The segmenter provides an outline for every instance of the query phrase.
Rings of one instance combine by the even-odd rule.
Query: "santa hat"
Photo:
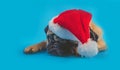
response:
[[[81,56],[90,57],[95,56],[98,52],[97,43],[91,39],[90,38],[90,23],[92,15],[91,14],[87,12],[82,10],[78,10],[74,9],[75,10],[68,10],[53,18],[49,23],[49,29],[54,33],[61,38],[71,40],[78,41],[78,44],[77,51]]]

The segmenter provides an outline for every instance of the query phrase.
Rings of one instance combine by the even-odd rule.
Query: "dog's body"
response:
[[[39,43],[35,45],[25,48],[24,52],[27,53],[33,53],[41,51],[44,49],[45,49],[49,52],[48,53],[55,55],[61,56],[74,55],[78,56],[77,49],[76,51],[78,43],[75,41],[70,40],[62,39],[56,35],[51,31],[50,31],[48,27],[46,27],[45,30],[47,36],[47,40]],[[90,38],[95,41],[97,42],[99,52],[100,51],[102,51],[106,49],[106,45],[103,39],[102,38],[102,32],[101,28],[100,28],[97,26],[92,22],[90,22]]]

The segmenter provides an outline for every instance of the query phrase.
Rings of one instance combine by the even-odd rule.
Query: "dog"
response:
[[[68,40],[69,39],[64,39],[60,37],[50,30],[49,26],[47,26],[44,31],[45,31],[47,38],[47,40],[34,45],[28,47],[24,49],[24,51],[27,55],[28,54],[39,52],[43,50],[47,50],[47,52],[53,55],[58,56],[71,56],[69,55],[81,56],[80,52],[79,54],[77,49],[78,43],[78,41]],[[90,27],[89,25],[90,33],[90,39],[94,40],[97,44],[97,47],[99,52],[102,51],[106,50],[107,49],[106,44],[102,37],[102,29],[96,25],[93,21],[90,21]]]

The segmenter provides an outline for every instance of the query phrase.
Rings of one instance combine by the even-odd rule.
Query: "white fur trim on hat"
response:
[[[56,23],[53,22],[54,18],[57,18],[56,17],[52,18],[52,19],[49,23],[49,29],[54,33],[61,38],[71,40],[78,41],[78,40],[71,32],[66,29],[62,27]]]
[[[97,43],[94,41],[90,39],[88,39],[88,42],[81,45],[82,44],[78,44],[77,52],[82,56],[88,57],[92,57],[96,55],[97,55],[98,51]]]

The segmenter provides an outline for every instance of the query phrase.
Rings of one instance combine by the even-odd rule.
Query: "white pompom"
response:
[[[82,56],[88,57],[92,57],[96,55],[97,55],[98,51],[97,43],[94,41],[90,39],[89,38],[88,42],[81,45],[82,44],[78,44],[77,52]]]

